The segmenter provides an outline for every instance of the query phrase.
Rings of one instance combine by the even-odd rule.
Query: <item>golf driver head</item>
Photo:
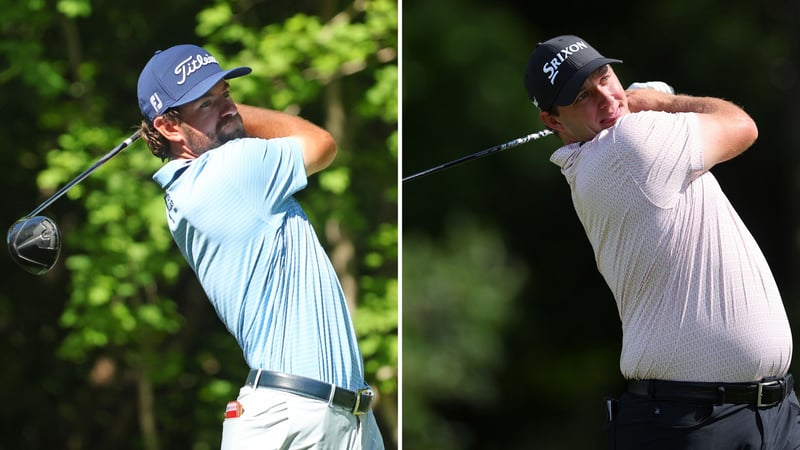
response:
[[[57,262],[61,248],[61,235],[54,221],[44,216],[34,216],[21,219],[14,223],[8,231],[7,240],[9,250],[14,261],[27,272],[36,275],[40,275],[49,271]]]

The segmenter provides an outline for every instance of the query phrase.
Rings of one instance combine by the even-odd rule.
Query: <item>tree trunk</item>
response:
[[[146,369],[141,369],[137,371],[137,381],[139,420],[140,430],[142,436],[143,446],[144,450],[159,450],[159,445],[158,432],[157,432],[155,416],[155,404],[153,387]]]

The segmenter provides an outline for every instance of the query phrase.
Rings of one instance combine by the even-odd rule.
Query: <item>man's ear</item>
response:
[[[153,127],[170,142],[183,143],[184,139],[183,133],[178,124],[161,116],[157,116],[153,122]]]
[[[563,131],[564,128],[560,121],[559,122],[558,116],[553,115],[545,111],[539,112],[539,115],[541,120],[547,127],[556,131]]]

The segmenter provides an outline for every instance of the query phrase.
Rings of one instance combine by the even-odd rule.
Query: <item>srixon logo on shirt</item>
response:
[[[174,74],[179,77],[178,85],[184,84],[189,76],[203,67],[210,64],[218,64],[217,60],[212,56],[208,54],[204,55],[197,54],[197,55],[188,57],[177,65],[174,70]]]
[[[553,59],[544,64],[542,70],[547,76],[550,81],[551,85],[555,85],[555,80],[559,73],[558,67],[571,56],[584,49],[588,49],[588,45],[583,41],[579,41],[560,50]]]

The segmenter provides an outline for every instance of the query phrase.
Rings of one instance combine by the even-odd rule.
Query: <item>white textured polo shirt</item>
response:
[[[792,355],[792,340],[789,324],[776,283],[761,250],[710,172],[704,171],[699,121],[694,113],[641,112],[624,116],[612,127],[599,133],[592,141],[564,146],[554,153],[550,160],[559,166],[571,189],[574,207],[592,245],[599,270],[614,295],[622,323],[623,339],[620,368],[627,379],[660,379],[684,381],[746,382],[787,373]]]
[[[337,276],[308,219],[293,195],[307,184],[300,142],[293,138],[270,139],[247,138],[229,142],[193,160],[174,160],[164,165],[153,177],[166,192],[168,226],[181,252],[194,271],[220,318],[238,342],[250,367],[266,369],[313,378],[354,390],[365,386],[362,359],[345,299]]]

